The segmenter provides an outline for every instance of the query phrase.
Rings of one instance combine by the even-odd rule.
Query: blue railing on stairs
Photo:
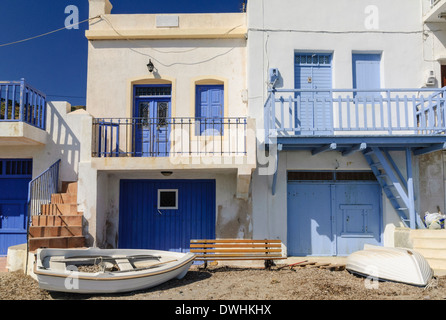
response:
[[[28,191],[28,226],[30,223],[31,217],[36,215],[40,215],[41,211],[41,204],[49,204],[51,200],[51,195],[58,192],[59,180],[59,172],[61,160],[58,160],[53,164],[46,170],[41,174],[31,181],[30,180]]]
[[[33,216],[41,215],[41,206],[44,204],[49,204],[51,201],[51,195],[58,192],[59,182],[59,178],[60,166],[61,160],[59,159],[47,169],[38,176],[29,182],[28,193],[28,199],[27,236],[27,244],[29,244],[29,231]],[[28,254],[29,245],[27,245],[26,265],[25,270],[25,274],[27,274],[28,268]]]

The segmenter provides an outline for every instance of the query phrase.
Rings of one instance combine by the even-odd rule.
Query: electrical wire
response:
[[[63,30],[67,29],[66,25],[65,27],[61,28],[42,34],[24,39],[8,43],[2,44],[0,44],[0,47],[4,47],[16,44],[21,43],[32,40],[49,35]],[[99,14],[98,16],[91,18],[86,19],[75,24],[70,25],[70,27],[76,26],[91,20],[98,18],[100,18]]]
[[[158,59],[149,54],[141,52],[133,48],[127,48],[130,50],[141,55],[146,56],[152,59],[156,62],[165,67],[170,67],[176,65],[195,65],[211,61],[217,58],[226,55],[236,48],[234,46],[228,50],[224,52],[210,58],[196,62],[177,62],[169,64],[165,64]],[[132,43],[140,49],[144,49],[136,45],[135,42],[120,33],[103,14],[101,17],[114,31],[118,35],[127,41]],[[180,51],[164,51],[158,50],[154,48],[149,48],[155,51],[166,54],[171,53],[183,53],[192,51],[198,49],[198,47],[194,48]],[[225,33],[229,34],[228,33],[240,26],[235,26],[237,27],[232,28]]]

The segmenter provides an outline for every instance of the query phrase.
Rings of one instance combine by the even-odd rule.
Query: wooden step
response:
[[[31,226],[29,230],[30,238],[56,237],[82,236],[82,226]]]
[[[42,215],[73,215],[82,214],[77,211],[77,204],[65,204],[58,203],[54,204],[45,204],[41,206],[41,211]]]
[[[32,219],[32,226],[82,226],[83,216],[84,215],[45,215],[33,216]]]
[[[85,246],[85,237],[79,236],[75,237],[55,237],[33,238],[29,239],[29,250],[34,251],[40,248],[79,248]]]
[[[54,204],[77,204],[77,194],[71,193],[60,193],[56,194],[52,194],[51,197],[51,203]]]

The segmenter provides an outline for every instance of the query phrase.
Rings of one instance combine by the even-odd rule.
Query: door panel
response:
[[[6,178],[4,179],[0,179],[0,190],[2,190],[0,197],[0,256],[6,255],[8,247],[19,244],[26,243],[27,204],[28,184],[31,178]]]
[[[120,189],[119,232],[118,248],[152,249],[187,252],[189,250],[190,240],[196,238],[207,238],[211,239],[215,238],[215,180],[121,180]],[[177,209],[158,209],[158,190],[177,190],[178,198]]]
[[[170,131],[170,100],[166,98],[137,98],[135,102],[135,118],[137,118],[135,125],[135,155],[142,157],[164,157],[169,155],[170,149],[170,143],[169,139]]]
[[[381,241],[380,236],[380,228],[381,194],[379,185],[376,183],[371,184],[336,184],[336,206],[335,210],[337,225],[336,229],[337,245],[337,255],[347,255],[355,251],[362,250],[365,243],[375,245],[379,245]]]
[[[287,220],[288,232],[287,241],[288,255],[293,256],[316,256],[347,255],[358,250],[362,250],[365,243],[377,245],[381,244],[381,188],[376,182],[366,183],[344,183],[327,181],[319,183],[313,182],[288,182],[288,216]]]
[[[329,256],[334,255],[332,237],[332,229],[330,220],[331,212],[331,193],[329,184],[315,184],[289,183],[288,188],[288,255],[305,256],[309,255],[318,256]]]
[[[315,91],[313,92],[302,92],[295,94],[298,101],[296,108],[295,116],[296,126],[301,126],[301,135],[331,134],[333,130],[333,125],[332,108],[329,91]],[[315,90],[332,89],[331,54],[296,54],[295,59],[295,89]]]

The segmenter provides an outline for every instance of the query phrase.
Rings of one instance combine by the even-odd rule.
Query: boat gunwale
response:
[[[94,277],[99,273],[91,273],[91,276],[87,276],[83,275],[78,277],[77,274],[86,274],[83,272],[73,271],[69,274],[52,273],[51,271],[47,272],[43,270],[38,270],[36,264],[34,266],[34,272],[36,275],[54,277],[65,278],[72,277],[76,274],[76,279],[82,280],[97,281],[115,281],[140,278],[145,278],[174,271],[180,268],[189,263],[195,259],[195,255],[191,254],[193,255],[188,259],[179,264],[173,266],[168,269],[162,271],[141,273],[141,274],[125,276],[109,277]],[[186,253],[185,256],[190,254]],[[134,272],[138,272],[136,269]]]

